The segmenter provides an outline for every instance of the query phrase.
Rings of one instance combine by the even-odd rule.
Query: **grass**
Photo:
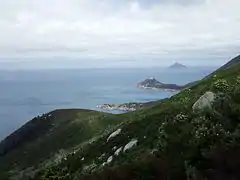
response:
[[[73,109],[66,109],[64,110],[57,110],[33,119],[26,124],[16,132],[3,141],[0,146],[0,153],[1,151],[0,162],[1,172],[12,170],[19,171],[29,167],[38,167],[39,165],[43,166],[46,160],[53,157],[61,148],[69,152],[80,144],[94,137],[99,135],[112,126],[119,123],[119,119],[111,114],[87,110]]]

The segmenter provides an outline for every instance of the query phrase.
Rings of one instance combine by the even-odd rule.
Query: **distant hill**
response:
[[[167,68],[172,69],[179,69],[186,68],[188,67],[184,65],[177,62],[176,62]]]

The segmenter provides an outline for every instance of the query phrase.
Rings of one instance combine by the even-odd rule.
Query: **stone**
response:
[[[212,103],[214,102],[215,98],[215,94],[212,92],[207,92],[199,98],[194,104],[192,108],[194,112],[206,110],[211,110],[212,108]]]
[[[127,144],[125,146],[123,150],[123,152],[125,152],[133,147],[137,145],[138,141],[139,140],[134,139],[132,140]]]
[[[110,134],[108,138],[107,137],[107,142],[112,138],[113,138],[120,134],[122,130],[121,129],[117,129],[117,130]]]
[[[118,156],[122,150],[122,147],[118,148],[114,153],[114,155]]]
[[[113,158],[113,156],[110,156],[107,160],[106,164],[107,163],[108,164],[112,162]]]

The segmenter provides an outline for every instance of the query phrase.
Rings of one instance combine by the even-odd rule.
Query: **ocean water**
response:
[[[157,68],[149,68],[147,69],[84,69],[72,70],[68,69],[50,70],[20,70],[16,71],[10,70],[0,70],[0,139],[3,139],[7,135],[15,130],[34,117],[55,109],[66,108],[79,108],[100,110],[95,108],[99,104],[109,103],[118,104],[128,102],[144,102],[161,99],[172,96],[174,92],[147,90],[135,88],[137,83],[149,77],[153,76],[162,82],[169,83],[183,84],[200,79],[214,70],[214,68],[193,68],[181,70],[173,70]],[[120,112],[112,112],[115,113],[122,113]]]

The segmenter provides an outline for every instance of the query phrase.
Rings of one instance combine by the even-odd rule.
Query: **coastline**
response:
[[[150,107],[155,105],[161,101],[168,99],[169,98],[163,98],[165,99],[154,100],[156,101],[140,102],[131,102],[120,104],[101,104],[96,106],[96,108],[109,111],[113,111],[116,110],[126,112],[132,112],[145,107]],[[137,88],[142,89],[158,91],[166,91],[174,93],[175,92],[179,92],[182,90],[180,89],[175,89],[163,88],[151,87],[143,86],[138,85]]]
[[[142,108],[149,107],[151,107],[159,103],[168,99],[170,98],[164,98],[162,99],[153,101],[143,102],[132,102],[116,105],[118,104],[107,104],[97,105],[96,108],[110,111],[119,110],[125,112],[132,112],[138,110]]]
[[[163,91],[176,92],[180,91],[180,89],[176,89],[166,88],[160,88],[154,87],[140,86],[136,86],[140,89],[145,89],[150,90],[161,91],[162,90]]]

